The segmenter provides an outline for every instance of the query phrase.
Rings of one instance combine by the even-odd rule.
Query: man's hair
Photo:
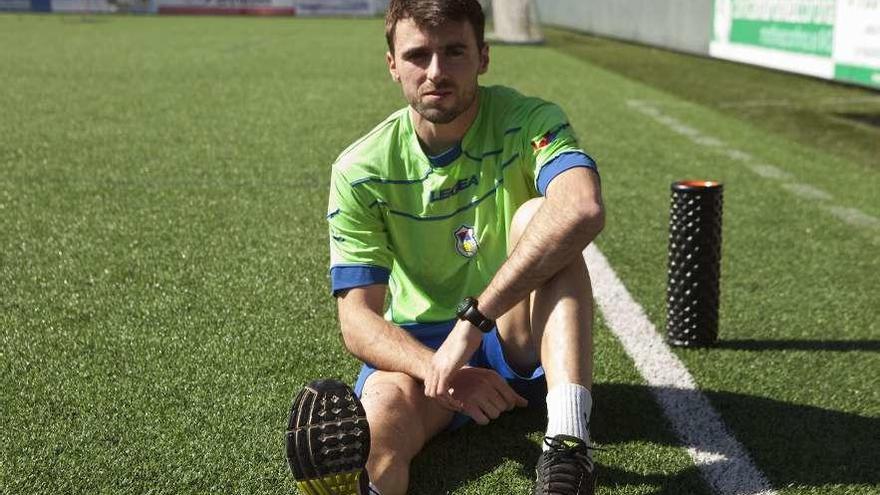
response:
[[[474,31],[478,46],[481,48],[485,43],[484,38],[485,18],[481,6],[477,0],[391,0],[388,7],[385,20],[385,31],[387,43],[390,51],[394,54],[394,39],[397,22],[403,19],[411,18],[419,29],[437,28],[451,21],[457,22],[468,21]]]

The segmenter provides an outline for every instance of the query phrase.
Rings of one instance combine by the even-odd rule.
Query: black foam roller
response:
[[[709,346],[717,340],[719,311],[722,226],[723,184],[714,181],[689,180],[674,182],[671,186],[671,201],[668,258],[667,309],[667,341],[673,346]]]

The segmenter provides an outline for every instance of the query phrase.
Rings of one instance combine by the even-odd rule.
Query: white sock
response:
[[[369,484],[370,495],[381,495],[381,494],[377,487],[371,482]]]
[[[583,440],[590,446],[589,433],[588,431],[592,404],[591,392],[580,384],[564,383],[553,387],[548,393],[546,398],[548,418],[546,436],[551,437],[561,434],[569,435]],[[548,446],[544,442],[543,450],[549,450]]]

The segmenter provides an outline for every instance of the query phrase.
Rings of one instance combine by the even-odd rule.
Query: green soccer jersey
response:
[[[480,87],[478,114],[460,144],[439,156],[428,157],[421,147],[407,107],[396,112],[341,154],[332,168],[328,215],[331,257],[331,282],[334,295],[349,288],[388,283],[391,297],[385,318],[399,325],[448,321],[454,318],[457,304],[465,297],[481,294],[507,256],[507,237],[515,210],[529,199],[543,194],[548,184],[558,173],[573,167],[596,167],[592,159],[582,151],[564,113],[558,106],[537,98],[526,97],[508,87]]]

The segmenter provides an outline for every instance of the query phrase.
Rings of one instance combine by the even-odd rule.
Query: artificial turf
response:
[[[0,491],[7,493],[292,493],[294,487],[283,461],[282,436],[289,399],[299,386],[316,377],[354,378],[358,365],[342,347],[327,279],[326,202],[330,163],[343,148],[403,103],[383,65],[382,25],[379,20],[177,18],[41,16],[0,14],[0,336]],[[880,99],[878,93],[567,33],[551,32],[547,47],[494,47],[486,84],[506,84],[560,103],[601,168],[609,221],[597,244],[658,328],[663,329],[669,182],[702,175],[726,183],[720,341],[715,349],[676,351],[774,487],[787,494],[872,494],[880,490],[878,444],[880,433],[880,351],[877,228],[843,224],[816,203],[794,196],[711,149],[697,145],[628,106],[629,99],[655,102],[662,111],[827,191],[836,203],[880,218],[878,129],[840,118],[851,98]],[[602,494],[710,493],[632,364],[599,318],[593,435],[602,447]],[[439,437],[413,464],[413,493],[528,494],[544,419],[539,409],[504,417],[488,428],[471,427]],[[743,100],[790,100],[798,107],[729,105]],[[868,100],[857,112],[880,107]]]

